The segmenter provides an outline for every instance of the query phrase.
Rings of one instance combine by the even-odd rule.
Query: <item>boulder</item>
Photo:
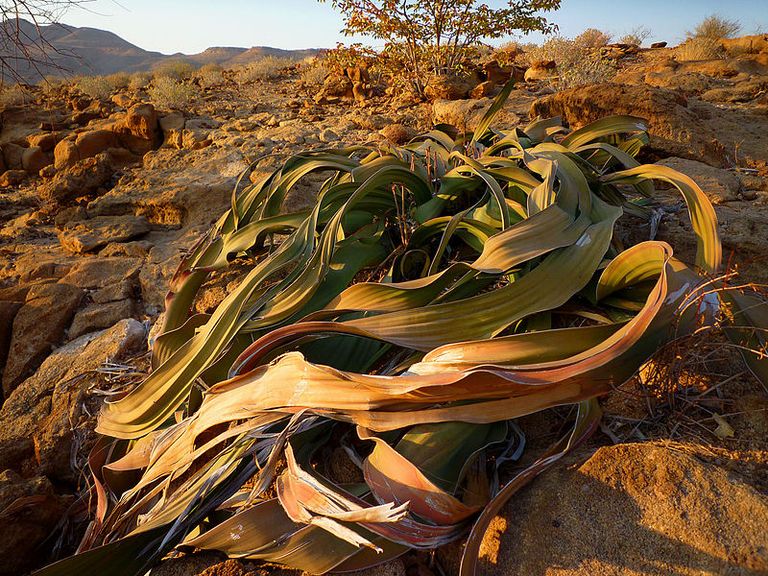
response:
[[[486,98],[494,96],[498,89],[497,85],[491,81],[486,81],[479,84],[471,91],[469,97],[475,99]]]
[[[30,147],[40,147],[45,152],[52,152],[59,141],[64,137],[64,133],[58,132],[45,132],[41,133],[33,134],[27,137],[27,141]]]
[[[0,187],[4,188],[13,187],[17,186],[22,183],[27,176],[27,172],[23,170],[5,170],[0,177]]]
[[[442,123],[452,125],[462,131],[472,131],[482,118],[493,103],[489,97],[475,100],[471,99],[463,100],[438,100],[433,103],[433,120],[435,124]],[[519,117],[505,106],[497,117],[496,126],[506,128],[519,124]]]
[[[346,74],[332,73],[325,78],[322,88],[314,97],[314,101],[319,104],[334,102],[344,99],[350,100],[354,98],[353,89],[353,82]]]
[[[719,41],[729,55],[740,56],[747,54],[768,53],[768,34],[758,34],[732,38],[724,38]]]
[[[64,513],[75,498],[59,495],[50,481],[41,475],[25,479],[11,469],[0,472],[0,511],[4,523],[11,528],[4,530],[4,536],[0,542],[0,554],[3,560],[0,570],[0,576],[15,576],[26,573],[31,569],[44,564],[47,558],[40,556],[39,548],[54,531]]]
[[[172,130],[177,130],[179,131],[183,129],[185,125],[185,118],[183,113],[179,111],[172,111],[159,119],[159,125],[162,131],[165,132]]]
[[[41,147],[37,146],[32,146],[24,150],[22,157],[22,161],[23,169],[29,174],[34,176],[39,174],[40,170],[52,163],[52,160],[49,155],[45,153]]]
[[[117,135],[121,145],[136,154],[141,155],[159,146],[161,142],[161,132],[157,114],[153,105],[144,103],[132,106],[123,118],[114,123],[111,128]]]
[[[120,216],[99,216],[85,220],[78,220],[66,223],[57,233],[60,243],[67,250],[74,253],[90,252],[107,245],[111,242],[122,242],[144,234],[150,230],[148,222],[144,216],[122,215]]]
[[[76,144],[76,136],[72,136],[61,140],[54,146],[54,166],[57,168],[64,168],[74,164],[79,160],[79,153]]]
[[[546,61],[539,61],[532,64],[526,71],[524,75],[524,80],[527,82],[536,82],[550,79],[556,76],[556,62],[552,60]]]
[[[661,41],[659,42],[655,42],[650,45],[651,50],[652,49],[659,49],[664,48],[668,45],[666,41]]]
[[[686,452],[650,443],[618,445],[600,448],[580,466],[559,465],[543,474],[516,495],[492,524],[483,542],[479,572],[495,576],[555,573],[565,576],[591,576],[597,574],[676,574],[680,575],[763,574],[768,572],[768,497],[744,481],[731,470],[707,464]]]
[[[104,153],[77,162],[73,165],[57,171],[55,175],[36,189],[39,195],[46,202],[66,205],[81,197],[91,196],[101,187],[107,185],[110,181],[114,172],[110,156]]]
[[[741,189],[741,183],[737,175],[731,172],[702,163],[697,161],[674,157],[670,157],[660,161],[656,164],[672,168],[685,174],[693,179],[714,204],[719,204],[739,200],[739,193]]]
[[[389,124],[384,127],[378,132],[393,144],[401,145],[406,143],[416,136],[416,132],[413,128],[400,124],[395,123],[393,124]]]
[[[23,298],[27,295],[23,295],[19,301],[14,301],[0,300],[0,375],[4,369],[11,343],[12,335],[13,322],[19,309],[23,306]]]
[[[77,312],[74,317],[68,331],[68,337],[73,338],[109,327],[124,319],[132,317],[134,313],[134,302],[130,299],[124,299],[107,302],[90,304]]]
[[[339,135],[335,132],[329,128],[326,128],[319,133],[319,138],[321,142],[328,143],[335,142],[339,140]]]
[[[513,67],[511,66],[501,66],[498,61],[494,59],[483,64],[483,71],[487,81],[496,84],[503,85],[512,77]]]
[[[117,106],[121,108],[129,108],[133,104],[134,100],[130,95],[123,93],[119,93],[111,96],[111,101]]]
[[[4,369],[2,383],[5,398],[26,378],[30,375],[51,352],[52,347],[60,343],[84,295],[83,290],[70,284],[58,283],[56,284],[40,284],[32,286],[26,296],[24,304],[18,311],[13,322],[12,334],[7,361]]]
[[[432,102],[439,100],[457,100],[467,98],[470,92],[478,83],[467,77],[452,75],[435,75],[430,78],[424,89],[424,93],[428,100]]]
[[[126,281],[135,282],[142,264],[142,259],[138,258],[112,257],[87,257],[79,260],[60,281],[84,289],[93,290],[110,286]]]
[[[82,458],[87,452],[83,436],[94,437],[92,425],[82,427],[82,420],[98,412],[100,400],[88,396],[88,388],[98,380],[97,369],[105,362],[116,362],[141,349],[145,343],[145,329],[141,323],[130,318],[119,322],[107,330],[87,334],[69,342],[52,353],[32,376],[19,385],[0,408],[0,467],[20,470],[32,468],[36,472],[43,473],[58,481],[74,482],[76,474],[71,465],[74,450],[73,437],[76,430],[81,435],[80,454],[74,455]],[[87,402],[88,411],[84,411]]]
[[[54,150],[54,166],[59,169],[71,166],[84,159],[92,157],[119,146],[119,142],[115,133],[109,130],[103,130],[99,129],[84,132],[68,137],[57,144]]]
[[[25,148],[12,142],[8,142],[2,145],[2,154],[5,167],[10,170],[23,170],[22,156]]]

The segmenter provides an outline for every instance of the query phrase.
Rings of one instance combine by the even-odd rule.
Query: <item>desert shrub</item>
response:
[[[724,54],[724,50],[720,41],[716,38],[702,37],[690,38],[675,49],[675,56],[678,61],[702,61],[722,58]]]
[[[599,48],[608,44],[612,38],[611,34],[591,27],[580,34],[573,39],[576,46],[584,49],[595,48]]]
[[[94,98],[103,99],[109,97],[113,90],[113,85],[105,76],[83,76],[76,80],[75,86],[83,93]]]
[[[213,63],[202,66],[197,72],[197,74],[201,79],[205,86],[212,86],[220,84],[224,81],[223,69],[220,65]]]
[[[706,38],[715,40],[734,37],[741,29],[741,25],[738,21],[730,19],[717,15],[711,15],[700,22],[693,30],[688,32],[687,36],[693,38]]]
[[[133,90],[140,90],[145,88],[149,85],[152,80],[152,74],[148,72],[139,71],[141,72],[136,72],[131,75],[129,80],[128,87]]]
[[[363,35],[383,42],[382,52],[387,76],[410,86],[411,90],[422,96],[429,80],[435,76],[464,75],[464,64],[484,41],[506,37],[513,31],[550,33],[557,29],[542,14],[559,7],[561,0],[513,0],[500,7],[492,7],[476,0],[424,0],[416,2],[393,2],[389,0],[328,0],[340,12],[344,21],[346,35]]]
[[[553,86],[559,89],[569,88],[593,83],[609,81],[616,73],[616,68],[613,62],[602,57],[594,47],[587,47],[574,40],[558,36],[549,39],[542,45],[530,49],[525,55],[528,64],[551,60],[555,61],[558,79]]]
[[[325,67],[330,71],[341,73],[347,68],[352,67],[365,67],[370,69],[383,62],[386,57],[386,51],[379,53],[370,48],[359,43],[345,45],[338,42],[335,48],[325,51],[322,56],[322,61]]]
[[[31,100],[31,95],[23,88],[17,84],[5,85],[0,86],[0,104],[3,108],[22,105]]]
[[[113,89],[120,89],[128,87],[131,79],[131,75],[127,73],[123,72],[119,72],[108,75],[104,79],[110,84]]]
[[[300,79],[307,87],[316,87],[322,85],[329,71],[323,59],[319,58],[313,58],[309,59],[306,59],[300,63]]]
[[[38,87],[46,94],[50,94],[56,91],[60,87],[64,84],[64,80],[61,76],[47,75],[38,82]]]
[[[648,28],[641,26],[635,28],[630,32],[619,38],[619,43],[637,45],[635,46],[640,46],[651,36],[652,32]]]
[[[565,66],[558,66],[558,77],[556,87],[563,90],[579,86],[605,82],[609,81],[616,73],[616,68],[614,62],[605,58],[595,57],[591,57],[576,60]]]
[[[196,91],[193,87],[167,76],[161,76],[153,80],[151,85],[147,91],[153,104],[160,108],[171,109],[183,109],[191,102],[195,95]]]
[[[160,63],[153,68],[153,74],[155,78],[167,77],[175,80],[179,80],[187,78],[192,75],[195,70],[195,66],[191,63],[182,59],[172,59]]]
[[[511,41],[503,44],[496,49],[493,53],[493,58],[498,61],[502,65],[510,65],[516,62],[516,61],[525,51],[525,46],[520,43],[515,41]]]
[[[245,66],[240,73],[240,82],[251,82],[272,79],[279,77],[284,69],[294,64],[294,60],[286,57],[270,56],[265,56]]]

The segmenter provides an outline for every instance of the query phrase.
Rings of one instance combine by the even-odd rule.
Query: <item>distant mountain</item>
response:
[[[316,49],[298,50],[285,50],[261,46],[249,48],[235,47],[211,47],[198,54],[187,55],[180,53],[169,55],[145,50],[108,31],[93,28],[54,24],[37,27],[29,22],[21,19],[0,22],[0,33],[23,39],[25,51],[10,47],[4,41],[0,47],[0,56],[20,77],[30,82],[36,82],[44,75],[104,75],[119,72],[132,72],[149,70],[164,61],[182,59],[196,65],[201,65],[214,63],[227,67],[249,63],[265,56],[284,56],[298,59],[317,54],[320,50]],[[1,70],[0,74],[7,78],[13,76],[9,70]],[[30,63],[29,55],[34,60],[34,64]]]

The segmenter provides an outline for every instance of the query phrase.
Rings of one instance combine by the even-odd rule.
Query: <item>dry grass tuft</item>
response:
[[[719,59],[724,57],[725,52],[719,40],[703,36],[690,38],[675,49],[675,56],[677,60],[682,62],[691,61],[702,61]]]
[[[707,321],[705,308],[700,300],[693,304],[700,308],[701,328],[687,336],[673,339],[660,349],[641,368],[636,378],[615,389],[606,404],[607,414],[602,427],[603,431],[616,442],[659,439],[693,441],[697,444],[705,445],[729,438],[733,435],[733,429],[727,420],[739,414],[733,410],[738,396],[729,391],[729,386],[741,387],[752,378],[739,352],[746,344],[734,341],[726,332],[727,325],[734,325],[729,309],[721,309],[714,320]],[[726,288],[722,285],[730,276],[716,279],[718,286],[711,291],[744,289],[765,295],[764,288],[751,284]],[[766,355],[766,350],[753,350],[749,348],[753,353]]]

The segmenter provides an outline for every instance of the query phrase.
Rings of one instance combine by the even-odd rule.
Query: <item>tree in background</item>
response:
[[[24,76],[19,70],[31,68],[39,72],[42,66],[56,66],[51,58],[60,52],[42,35],[42,27],[59,22],[64,13],[70,8],[88,3],[91,0],[0,0],[0,82],[10,79],[21,82]]]
[[[384,41],[384,52],[404,73],[407,79],[419,94],[423,94],[425,79],[431,75],[449,74],[457,71],[471,49],[482,40],[499,38],[516,31],[525,33],[535,31],[550,33],[556,30],[556,26],[548,21],[541,13],[557,9],[561,0],[509,0],[503,7],[493,8],[476,0],[330,0],[333,7],[340,11],[344,19],[344,32],[348,35],[359,34]]]

